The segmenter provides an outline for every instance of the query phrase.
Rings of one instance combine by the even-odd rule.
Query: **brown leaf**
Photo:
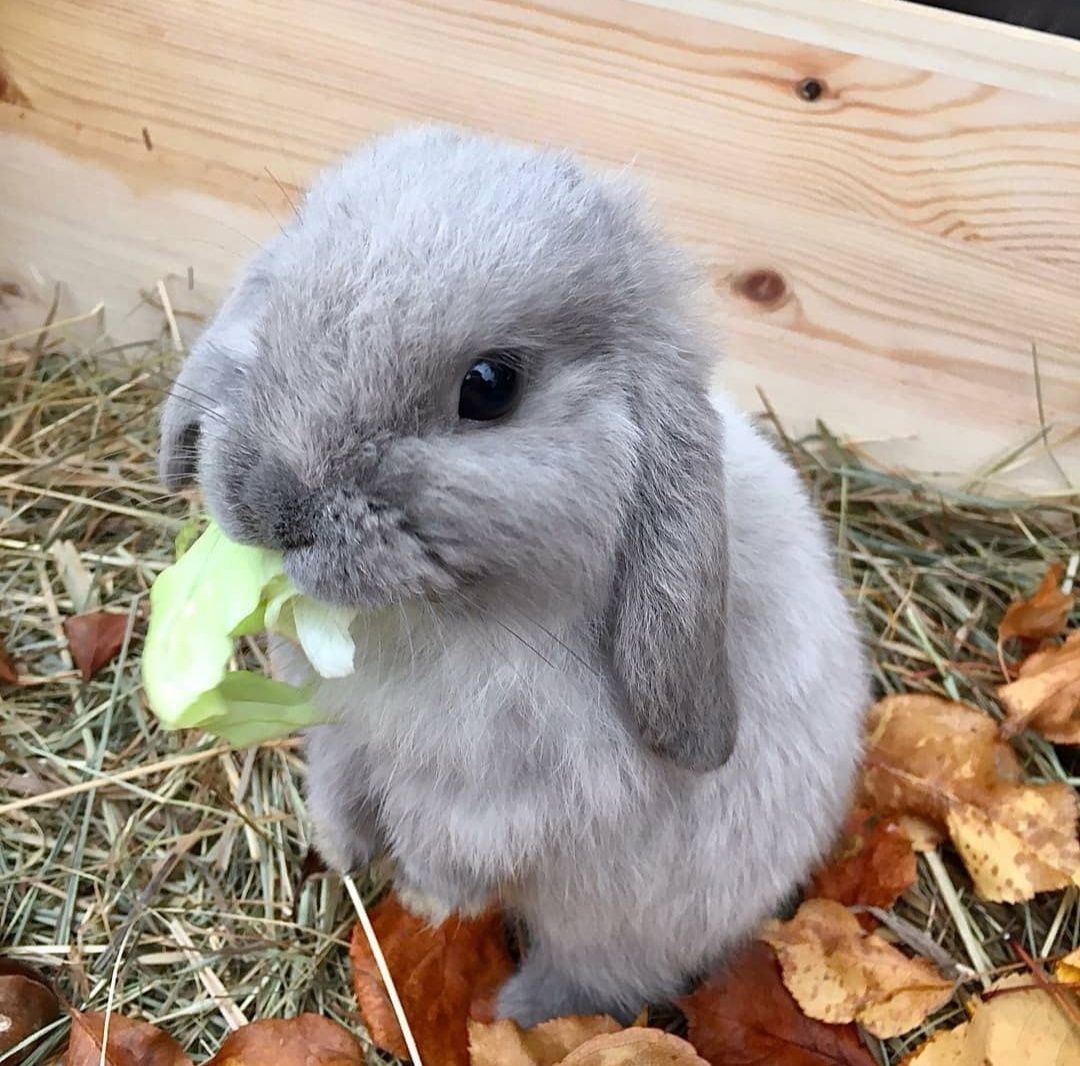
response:
[[[435,928],[409,913],[392,893],[371,910],[371,920],[423,1059],[444,1066],[468,1066],[468,1018],[474,1003],[489,998],[514,969],[505,944],[502,916],[493,911],[472,920],[453,916]],[[355,927],[350,951],[354,986],[361,1014],[374,1042],[397,1057],[405,1057],[407,1049],[362,929]]]
[[[1060,562],[1051,564],[1038,588],[1030,597],[1016,601],[1009,606],[998,628],[998,637],[1001,642],[1014,637],[1033,644],[1061,634],[1065,630],[1068,617],[1074,606],[1075,596],[1061,591],[1061,584],[1065,569]]]
[[[107,612],[95,612],[87,614],[69,616],[63,623],[72,657],[84,681],[88,681],[118,654],[123,645],[128,619],[126,615]]]
[[[780,968],[771,950],[762,943],[753,943],[723,970],[678,1003],[689,1021],[688,1038],[701,1055],[716,1066],[874,1066],[874,1059],[863,1045],[853,1024],[831,1025],[805,1016],[781,981]]]
[[[172,1038],[152,1024],[134,1021],[114,1013],[109,1016],[107,1052],[102,1056],[106,1015],[99,1013],[85,1013],[71,1010],[72,1026],[64,1066],[132,1066],[192,1066],[191,1061]]]
[[[337,1023],[309,1012],[290,1019],[270,1019],[258,1020],[231,1033],[222,1044],[217,1053],[205,1066],[364,1066],[365,1058],[361,1046],[354,1036]]]
[[[8,1066],[17,1066],[27,1058],[37,1043],[32,1041],[16,1055],[5,1057],[14,1048],[30,1038],[55,1020],[60,1012],[58,999],[46,979],[31,967],[0,959],[0,1059]]]
[[[1067,787],[1059,783],[1040,785],[1021,784],[1021,766],[1011,747],[1001,739],[995,721],[977,708],[926,695],[889,696],[873,707],[869,716],[870,744],[861,784],[861,801],[881,813],[913,815],[949,832],[984,899],[1017,902],[1037,893],[1080,883],[1080,842],[1076,841],[1077,807]]]
[[[18,683],[18,672],[14,662],[7,651],[4,642],[0,637],[0,684],[7,684],[14,685]]]
[[[622,1027],[610,1017],[602,1015],[561,1017],[545,1022],[524,1031],[513,1020],[503,1019],[489,1023],[470,1020],[468,1024],[470,1066],[556,1066],[572,1051],[594,1036],[620,1032]]]
[[[824,866],[815,873],[806,892],[806,896],[831,899],[846,905],[862,905],[889,908],[916,881],[917,869],[915,855],[911,842],[901,831],[896,822],[875,814],[863,807],[857,807],[850,812],[843,837]]]
[[[991,987],[987,998],[976,1007],[973,1018],[951,1030],[936,1035],[904,1061],[904,1066],[1016,1066],[1026,1063],[1036,1066],[1072,1066],[1080,1061],[1080,1029],[1071,1023],[1052,992],[1034,985],[1029,974],[1018,974],[1002,978]],[[1080,998],[1073,995],[1074,1000],[1080,1005]]]
[[[807,1016],[831,1023],[858,1021],[868,1032],[883,1039],[896,1036],[915,1028],[932,1012],[950,999],[954,988],[926,959],[910,959],[875,934],[864,931],[854,916],[843,906],[830,900],[810,900],[803,903],[795,917],[787,922],[767,922],[760,936],[777,951],[785,984]]]
[[[1022,665],[1016,680],[999,688],[997,694],[1007,712],[1002,732],[1007,736],[1014,735],[1029,727],[1055,743],[1074,745],[1080,744],[1080,629],[1070,635],[1064,644],[1047,648],[1028,657]]]
[[[558,1066],[710,1066],[687,1041],[657,1029],[645,1028],[629,1028],[620,1032],[593,1037],[570,1053]]]

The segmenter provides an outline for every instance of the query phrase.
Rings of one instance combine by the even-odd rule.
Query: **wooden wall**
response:
[[[727,359],[717,373],[754,409],[759,386],[794,431],[820,417],[893,463],[966,475],[992,463],[1038,430],[1033,345],[1051,441],[1072,479],[1080,477],[1080,45],[890,0],[186,0],[6,0],[0,14],[0,338],[39,322],[56,280],[66,283],[64,314],[105,302],[108,331],[121,341],[158,329],[156,283],[163,279],[185,336],[220,296],[236,266],[290,211],[288,200],[319,168],[374,132],[428,117],[579,149],[600,165],[634,164],[673,231],[699,258],[725,332]],[[1062,490],[1062,478],[1038,447],[1007,478],[1018,486]],[[798,89],[807,78],[822,83],[819,97]]]

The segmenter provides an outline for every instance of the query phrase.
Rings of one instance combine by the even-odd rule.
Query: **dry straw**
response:
[[[303,764],[292,741],[236,753],[195,734],[163,734],[141,700],[137,664],[148,586],[172,556],[173,536],[198,506],[192,496],[165,497],[155,481],[156,409],[169,378],[171,325],[161,339],[120,350],[77,351],[57,325],[22,334],[0,351],[0,632],[24,680],[3,692],[0,719],[0,940],[6,952],[46,970],[74,1004],[149,1018],[169,1029],[196,1058],[208,1056],[240,1020],[316,1011],[358,1028],[346,957],[355,912],[338,878],[299,876],[309,837],[302,794]],[[946,496],[874,465],[823,429],[803,440],[778,433],[831,525],[842,567],[866,626],[880,690],[933,692],[969,700],[997,715],[995,627],[1008,601],[1037,582],[1048,560],[1071,560],[1075,574],[1080,506],[1075,496],[1025,501],[996,499],[984,488]],[[933,1028],[962,1020],[964,998],[988,972],[1018,964],[1017,944],[1035,959],[1056,955],[1080,943],[1080,908],[1075,890],[1045,895],[1029,905],[1007,906],[977,901],[959,864],[949,853],[921,866],[919,882],[896,910],[893,934],[965,976],[956,999],[913,1035],[874,1048],[883,1064],[895,1064]],[[86,685],[78,679],[66,648],[61,620],[87,601],[131,616],[133,636],[116,661]],[[1037,779],[1080,783],[1077,755],[1026,735],[1016,743],[1029,771]],[[28,1061],[32,1066],[51,1061],[66,1038],[62,1022]],[[264,663],[258,643],[249,640],[242,655],[255,666]],[[368,904],[383,886],[367,883],[359,891]]]

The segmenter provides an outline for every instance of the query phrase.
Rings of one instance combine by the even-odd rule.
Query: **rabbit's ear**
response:
[[[205,418],[221,417],[218,408],[222,392],[231,374],[254,357],[253,327],[257,316],[259,289],[248,283],[234,291],[222,306],[209,326],[192,347],[169,391],[161,416],[161,438],[158,457],[159,479],[170,490],[181,488],[196,476],[199,436]]]
[[[630,718],[650,749],[696,771],[716,770],[729,759],[736,743],[737,717],[725,642],[727,575],[726,527],[721,419],[698,382],[657,375],[658,381],[641,381],[634,405],[642,438],[636,489],[621,547],[620,570],[608,625],[614,672]]]

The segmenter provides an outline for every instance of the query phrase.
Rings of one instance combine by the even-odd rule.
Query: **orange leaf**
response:
[[[831,1025],[807,1017],[784,986],[774,954],[765,944],[753,943],[720,972],[678,1003],[689,1021],[688,1038],[702,1056],[715,1066],[872,1066],[875,1061],[861,1042],[853,1024]]]
[[[571,1052],[595,1036],[619,1032],[623,1028],[610,1017],[604,1015],[557,1017],[524,1031],[515,1021],[507,1019],[486,1023],[470,1020],[468,1024],[470,1066],[556,1066]]]
[[[505,944],[502,915],[493,911],[472,920],[453,916],[435,928],[409,913],[392,893],[371,910],[371,920],[423,1059],[444,1066],[468,1066],[468,1019],[473,1004],[490,998],[514,968]],[[354,986],[361,1014],[375,1044],[398,1057],[405,1057],[407,1049],[363,932],[359,924],[354,930],[350,951]]]
[[[811,900],[804,902],[794,918],[787,922],[769,921],[760,936],[775,949],[781,965],[784,983],[806,1015],[831,1023],[858,1021],[871,1034],[883,1038],[895,1037],[916,1027],[931,1013],[950,999],[954,988],[926,959],[910,959],[874,933],[867,933],[845,907],[830,900]]]
[[[709,1066],[689,1043],[661,1030],[648,1028],[629,1028],[620,1032],[593,1037],[570,1053],[558,1066]]]
[[[1018,679],[999,688],[997,694],[1007,712],[1002,732],[1009,737],[1030,727],[1054,743],[1080,745],[1080,630],[1072,634],[1063,645],[1049,647],[1028,657],[1021,666]]]
[[[9,684],[13,685],[18,683],[18,673],[14,662],[7,651],[4,642],[0,637],[0,684]]]
[[[928,695],[889,696],[874,706],[869,715],[869,749],[861,784],[861,801],[881,813],[913,815],[949,832],[975,883],[976,889],[985,899],[1015,902],[1032,898],[1035,893],[1080,884],[1080,843],[1076,839],[1077,807],[1071,792],[1065,784],[1023,784],[1020,763],[1011,747],[1001,739],[994,719],[976,708]]]
[[[915,882],[917,874],[915,854],[910,841],[894,821],[875,815],[865,808],[857,807],[849,814],[844,836],[825,865],[816,872],[806,892],[806,896],[831,899],[846,905],[862,905],[888,908]]]
[[[303,1014],[291,1019],[272,1019],[258,1020],[231,1033],[222,1044],[217,1053],[205,1066],[364,1066],[365,1060],[363,1050],[354,1036],[337,1023],[314,1014]]]
[[[72,1028],[64,1066],[132,1066],[192,1066],[191,1061],[173,1039],[152,1024],[134,1021],[117,1014],[109,1016],[108,1045],[104,1056],[102,1052],[106,1015],[99,1013],[83,1013],[71,1010]]]
[[[1075,596],[1062,592],[1060,588],[1065,568],[1060,562],[1051,564],[1038,588],[1030,597],[1016,601],[1009,606],[998,628],[999,641],[1003,642],[1013,637],[1035,644],[1045,639],[1059,635],[1065,630],[1068,617],[1074,606]]]
[[[0,1059],[8,1066],[17,1066],[26,1059],[34,1048],[33,1043],[26,1046],[16,1056],[6,1057],[8,1053],[51,1023],[60,1013],[58,1000],[45,978],[30,967],[0,959]]]
[[[84,681],[88,681],[118,654],[123,645],[128,620],[126,615],[107,612],[94,612],[67,617],[63,624],[72,657]]]

